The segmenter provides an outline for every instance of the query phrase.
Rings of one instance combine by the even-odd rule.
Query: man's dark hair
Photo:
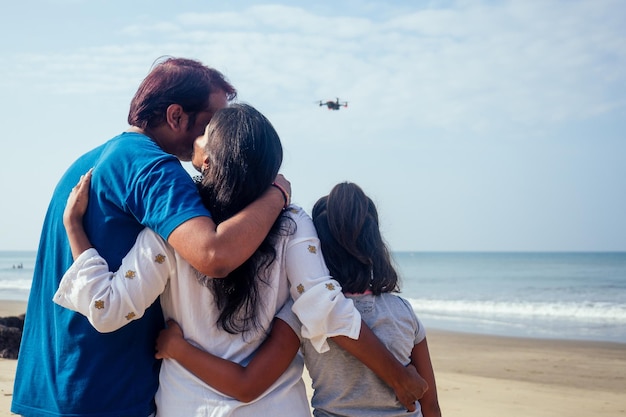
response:
[[[148,75],[142,82],[131,102],[128,118],[128,124],[143,129],[154,128],[165,122],[167,107],[173,104],[179,104],[189,116],[189,126],[193,126],[197,112],[209,109],[209,94],[221,90],[225,92],[229,101],[234,99],[237,94],[235,89],[219,71],[204,65],[198,61],[182,58],[169,57],[157,61]]]

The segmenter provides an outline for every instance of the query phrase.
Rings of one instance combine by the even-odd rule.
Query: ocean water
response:
[[[626,252],[603,253],[454,253],[394,252],[393,257],[401,277],[401,295],[409,300],[427,328],[506,336],[626,342]],[[36,252],[0,252],[0,300],[28,300]]]
[[[626,253],[424,253],[405,252],[393,254],[402,278],[401,295],[410,300],[417,314],[427,327],[464,332],[523,337],[607,341],[626,343]]]
[[[27,301],[31,285],[34,268],[36,253],[35,251],[0,251],[0,300],[10,300]]]

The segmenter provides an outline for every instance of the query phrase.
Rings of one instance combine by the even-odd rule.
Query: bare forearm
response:
[[[423,417],[441,417],[442,415],[440,407],[438,401],[427,400],[426,397],[428,395],[428,391],[420,401],[419,399]]]
[[[81,253],[92,247],[93,247],[86,234],[82,225],[82,220],[74,223],[74,221],[65,223],[66,230],[68,237],[73,258],[75,260],[79,257]]]
[[[434,370],[432,364],[426,338],[416,345],[413,350],[411,356],[411,361],[419,373],[425,380],[428,384],[428,390],[420,400],[423,417],[441,417],[441,412],[439,404]]]
[[[275,187],[270,187],[260,198],[232,217],[216,226],[210,218],[203,217],[191,219],[175,229],[169,237],[168,242],[193,266],[206,275],[217,278],[225,276],[238,267],[254,253],[266,236],[280,213],[284,205],[284,199],[282,193]]]
[[[257,249],[266,237],[282,210],[284,205],[282,194],[275,187],[270,187],[266,193],[243,210],[226,221],[219,224],[216,229],[216,241],[215,245],[218,262],[225,266],[224,276],[238,267],[250,257]]]
[[[276,319],[270,334],[256,352],[246,367],[203,351],[188,343],[182,336],[182,329],[173,321],[168,321],[168,328],[162,331],[157,340],[157,358],[164,358],[175,359],[184,367],[206,383],[226,394],[243,402],[249,402],[255,399],[269,388],[287,369],[296,355],[300,346],[300,340],[293,330],[284,321]]]
[[[250,388],[248,385],[253,382],[251,378],[246,378],[246,368],[234,362],[223,359],[209,353],[205,352],[182,340],[177,348],[176,353],[172,358],[179,362],[182,366],[204,382],[223,393],[244,402],[249,401],[257,396],[250,398]]]

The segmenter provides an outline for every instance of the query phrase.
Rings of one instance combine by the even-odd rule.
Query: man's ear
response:
[[[166,122],[172,130],[179,130],[184,128],[185,118],[186,120],[186,115],[182,107],[178,104],[170,104],[166,110]]]
[[[206,156],[203,161],[201,168],[201,173],[205,173],[204,172],[209,166],[209,156]]]

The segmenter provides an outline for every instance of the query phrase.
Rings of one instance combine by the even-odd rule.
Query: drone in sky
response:
[[[328,110],[338,110],[342,107],[347,107],[348,103],[347,101],[341,102],[340,101],[338,97],[335,101],[330,101],[330,100],[325,102],[321,100],[319,102],[319,106],[327,106]]]

